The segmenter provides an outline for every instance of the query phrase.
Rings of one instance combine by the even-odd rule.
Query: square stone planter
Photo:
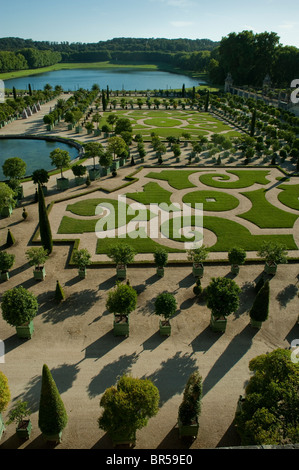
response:
[[[203,264],[199,263],[193,263],[193,267],[192,269],[194,277],[196,277],[203,278],[204,268]]]
[[[115,433],[112,435],[111,436],[112,441],[114,446],[126,445],[132,447],[134,447],[136,444],[136,432],[130,433],[123,433],[119,432],[121,433]]]
[[[35,281],[36,280],[44,280],[46,275],[45,268],[44,266],[43,266],[39,268],[35,268],[33,272]]]
[[[102,167],[101,170],[101,176],[106,176],[110,174],[111,170],[111,168],[106,168]]]
[[[68,130],[72,130],[74,127],[74,125],[72,124],[68,124]]]
[[[214,314],[211,314],[210,325],[211,329],[215,332],[225,332],[227,323],[227,319],[225,318],[217,318],[212,315]]]
[[[112,169],[116,169],[115,170],[119,169],[120,163],[120,161],[118,160],[114,160],[112,165]]]
[[[127,316],[122,316],[122,320],[120,322],[120,315],[114,315],[113,330],[114,336],[129,336],[129,317]]]
[[[46,441],[60,443],[62,439],[62,431],[56,434],[50,435],[43,433],[43,437]]]
[[[199,425],[198,420],[196,423],[188,425],[184,425],[180,420],[178,420],[179,438],[186,437],[196,438],[198,434],[199,429]]]
[[[117,280],[118,279],[126,279],[127,273],[127,271],[126,266],[117,266],[116,271]]]
[[[94,132],[94,136],[100,136],[101,134],[101,130],[99,129],[95,129]]]
[[[77,134],[78,133],[81,133],[83,130],[82,126],[76,126],[75,130]]]
[[[85,179],[84,177],[80,177],[76,176],[75,179],[75,185],[78,186],[83,185],[85,183]]]
[[[56,179],[57,185],[57,189],[60,190],[67,190],[69,187],[69,179],[67,178],[58,178]]]
[[[32,320],[26,324],[19,326],[16,327],[17,336],[20,338],[29,339],[31,339],[34,329],[33,320]]]
[[[171,325],[169,320],[160,320],[159,325],[159,331],[161,336],[170,336],[171,334]]]
[[[16,433],[19,438],[24,439],[29,439],[32,429],[32,424],[30,420],[25,420],[20,423],[20,424],[16,429]]]
[[[266,262],[265,265],[265,269],[264,269],[267,274],[275,274],[277,270],[277,264],[275,263],[270,264]]]
[[[10,216],[12,213],[12,208],[9,204],[9,206],[5,206],[2,210],[1,215],[3,217],[10,217]]]
[[[87,278],[86,277],[86,268],[81,268],[78,270],[78,274],[81,279]]]
[[[89,172],[89,176],[91,181],[95,181],[95,180],[100,178],[101,174],[101,170],[99,169],[90,169]]]
[[[236,275],[238,274],[240,269],[238,265],[232,265],[231,268],[231,273]]]
[[[164,267],[157,267],[156,272],[159,277],[164,277]]]
[[[1,281],[5,282],[6,281],[9,279],[9,272],[7,271],[3,272],[2,271],[0,277]]]

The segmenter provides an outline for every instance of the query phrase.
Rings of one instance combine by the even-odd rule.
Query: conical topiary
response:
[[[42,433],[47,437],[51,437],[59,435],[67,425],[68,417],[63,402],[61,398],[55,382],[47,365],[44,365],[42,372],[42,379],[40,400],[39,407],[38,425]]]
[[[251,319],[257,322],[263,322],[268,319],[269,307],[270,289],[269,280],[266,280],[265,282],[258,292],[255,299],[252,307],[249,313]]]
[[[0,370],[0,414],[6,409],[9,402],[11,398],[8,382],[7,378]]]
[[[183,400],[179,408],[178,416],[181,423],[185,425],[195,424],[198,420],[201,410],[202,384],[202,379],[199,373],[196,371],[190,375],[184,391]]]
[[[60,302],[64,300],[65,299],[65,295],[63,290],[58,280],[57,279],[55,293],[55,298],[57,302]]]
[[[38,184],[38,193],[39,215],[39,224],[41,243],[45,250],[50,254],[52,253],[53,245],[51,230],[45,203],[44,194],[40,184]]]
[[[14,245],[16,241],[13,235],[10,230],[9,228],[8,230],[7,239],[6,243],[7,247],[13,246]]]

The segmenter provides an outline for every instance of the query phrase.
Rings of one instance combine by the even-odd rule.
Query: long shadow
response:
[[[116,281],[117,279],[116,275],[115,275],[108,279],[107,279],[100,284],[99,285],[99,290],[109,290],[115,286],[116,285]]]
[[[16,433],[14,434],[6,440],[0,444],[0,449],[18,449],[23,443],[23,441],[18,437]]]
[[[286,308],[288,303],[296,296],[298,292],[298,288],[293,284],[290,284],[287,286],[281,291],[277,294],[276,298],[279,302],[279,303],[282,308]]]
[[[252,344],[252,340],[254,336],[259,330],[253,328],[248,324],[230,343],[226,349],[218,359],[210,370],[203,383],[203,396],[207,394],[235,365],[246,353],[250,348]]]
[[[91,449],[103,449],[107,450],[109,449],[113,449],[113,443],[108,434],[109,433],[105,433],[97,442],[97,443],[92,446]]]
[[[241,315],[250,310],[256,296],[255,285],[251,282],[245,282],[241,288],[241,292],[239,298],[240,302],[239,309],[234,314],[234,315],[237,319]]]
[[[160,331],[157,331],[145,341],[142,343],[143,349],[144,350],[152,350],[161,345],[161,343],[167,339],[167,336],[161,336],[159,332]]]
[[[179,307],[180,310],[187,310],[189,309],[196,303],[197,299],[195,296],[187,299],[182,302]]]
[[[79,372],[79,368],[77,364],[67,364],[65,363],[55,368],[51,369],[51,373],[56,384],[60,394],[61,394],[72,388],[74,382]]]
[[[157,447],[157,449],[189,449],[193,441],[192,439],[180,439],[179,437],[179,433],[178,429],[175,425],[163,439]]]
[[[194,338],[190,344],[192,348],[193,352],[207,352],[220,337],[220,335],[216,335],[208,325],[196,338]]]
[[[121,342],[125,340],[125,337],[119,336],[121,337],[115,337],[113,334],[113,330],[109,331],[106,334],[99,338],[95,341],[82,350],[82,352],[85,351],[85,356],[82,360],[92,358],[96,360],[99,360],[115,347],[117,347]]]
[[[16,286],[16,287],[20,287],[21,286],[25,288],[25,289],[29,289],[34,286],[39,282],[43,282],[41,281],[39,281],[35,280],[32,276],[31,278],[26,280],[27,281],[24,281]]]
[[[240,446],[241,444],[241,440],[237,432],[233,421],[228,428],[216,446],[217,448],[222,447],[231,447]]]
[[[146,278],[145,284],[147,285],[151,285],[158,281],[160,279],[162,279],[156,274],[153,275],[147,279]]]
[[[10,277],[14,276],[15,275],[19,274],[29,269],[29,265],[30,264],[27,263],[23,264],[24,265],[18,267],[11,270],[10,271]]]
[[[103,393],[108,388],[116,384],[117,380],[122,376],[128,373],[132,366],[138,359],[138,354],[135,352],[130,355],[124,355],[120,357],[115,361],[111,363],[104,366],[101,370],[98,375],[94,376],[91,381],[87,388],[88,395],[91,399]]]
[[[85,289],[84,290],[73,293],[61,303],[57,304],[54,298],[54,292],[48,292],[39,296],[38,295],[39,310],[39,314],[41,314],[45,322],[50,322],[54,324],[61,322],[68,318],[76,316],[82,316],[97,302],[99,298],[93,290]]]
[[[179,284],[179,288],[187,288],[194,284],[195,284],[196,280],[192,272],[186,276],[186,277],[179,281],[178,286]]]
[[[161,367],[152,374],[143,377],[151,380],[158,388],[160,395],[160,406],[166,403],[172,396],[183,393],[186,383],[190,376],[197,368],[196,359],[187,353],[183,354],[181,352],[177,352],[174,356],[162,362]]]
[[[30,341],[26,339],[22,339],[17,336],[17,334],[15,334],[4,340],[5,352],[6,355],[13,350],[23,344],[23,342],[28,341]]]

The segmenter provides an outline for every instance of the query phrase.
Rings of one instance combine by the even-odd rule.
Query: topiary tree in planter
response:
[[[113,322],[115,336],[129,336],[129,316],[132,311],[135,310],[137,303],[137,293],[134,288],[127,284],[116,283],[117,284],[114,290],[109,292],[108,297],[106,304],[106,308],[110,312],[114,314],[114,324]]]
[[[85,156],[88,158],[92,158],[93,160],[93,167],[90,171],[89,169],[89,175],[92,182],[100,176],[100,169],[96,168],[96,164],[95,161],[96,157],[101,157],[101,156],[104,152],[104,148],[102,144],[95,142],[90,142],[85,145]]]
[[[246,257],[246,253],[244,249],[237,247],[233,247],[228,253],[228,258],[229,262],[231,265],[231,272],[234,274],[238,274],[239,270],[239,265],[241,265],[245,263]]]
[[[122,376],[116,385],[107,389],[100,400],[100,405],[104,410],[98,421],[99,428],[107,432],[113,441],[114,445],[126,445],[134,446],[136,442],[136,431],[146,426],[149,419],[157,414],[159,409],[159,392],[156,386],[148,379],[142,379],[125,376]]]
[[[286,247],[282,244],[271,242],[264,241],[257,255],[265,260],[265,272],[268,274],[275,274],[277,269],[277,265],[281,263],[287,263],[287,254]]]
[[[178,418],[179,436],[182,437],[186,436],[196,438],[198,433],[199,427],[199,417],[201,410],[202,386],[202,378],[197,370],[190,375],[183,394],[183,399],[178,411]]]
[[[250,317],[250,324],[254,327],[260,329],[263,322],[267,320],[269,312],[270,292],[270,285],[269,280],[266,280],[263,285],[258,292],[255,299],[251,309],[249,313]]]
[[[12,211],[16,204],[15,193],[6,183],[2,182],[0,182],[0,215],[3,217],[8,217],[11,215]]]
[[[22,338],[31,338],[34,330],[33,320],[37,313],[38,309],[37,297],[22,286],[18,287],[15,287],[5,292],[2,297],[2,303],[1,303],[3,319],[12,326],[16,327],[17,335]]]
[[[15,259],[15,255],[13,254],[8,253],[4,251],[0,251],[0,265],[1,277],[1,281],[5,281],[9,279],[9,271],[12,267],[14,263]]]
[[[23,196],[23,189],[20,184],[20,180],[25,176],[27,164],[21,158],[17,157],[7,158],[4,163],[2,167],[4,175],[9,178],[8,184],[14,191],[20,200]]]
[[[72,166],[72,171],[75,177],[75,181],[76,185],[80,185],[84,183],[85,182],[84,178],[84,174],[85,176],[87,170],[85,166],[83,165],[76,164]]]
[[[35,267],[34,272],[34,279],[39,280],[44,280],[46,275],[44,264],[48,258],[48,251],[46,250],[42,247],[33,247],[26,251],[26,256],[30,264],[30,265]]]
[[[47,365],[45,363],[42,370],[42,379],[40,399],[39,406],[38,425],[44,437],[48,441],[61,442],[62,431],[67,426],[68,418],[65,407],[61,398],[55,382]]]
[[[6,426],[14,422],[16,423],[16,433],[20,438],[29,439],[31,432],[32,428],[32,424],[30,418],[31,411],[30,410],[27,402],[23,402],[19,400],[16,404],[10,411],[8,415],[9,419],[6,423]]]
[[[155,314],[164,318],[164,320],[160,320],[159,327],[160,334],[169,336],[171,333],[171,329],[170,318],[175,314],[177,307],[177,302],[174,296],[170,293],[165,292],[158,295],[155,301]]]
[[[208,256],[210,249],[204,245],[201,246],[201,247],[194,249],[188,251],[188,260],[193,262],[193,275],[196,277],[202,277],[204,272],[204,268],[203,263]]]
[[[99,158],[99,162],[102,168],[101,171],[101,175],[103,176],[107,176],[113,163],[113,158],[112,153],[111,153],[107,151],[103,153]]]
[[[234,280],[223,277],[216,278],[213,278],[206,289],[207,308],[211,309],[211,316],[210,325],[213,330],[216,331],[224,332],[226,328],[227,316],[236,311],[239,306],[239,295],[241,290]]]
[[[2,416],[2,412],[5,411],[11,398],[11,396],[7,378],[0,370],[0,440],[5,429],[4,422]]]
[[[117,279],[125,279],[127,272],[127,265],[133,261],[136,253],[134,249],[130,245],[123,243],[119,243],[109,248],[107,255],[116,265]]]
[[[80,278],[85,278],[86,274],[86,266],[90,265],[91,263],[91,255],[87,249],[83,249],[79,250],[75,250],[73,254],[73,261],[78,267],[78,273]]]
[[[63,190],[67,189],[69,186],[69,180],[63,176],[63,168],[68,168],[70,164],[71,159],[68,151],[57,148],[50,153],[51,164],[54,166],[58,169],[60,169],[61,175],[61,177],[57,179],[57,188]]]
[[[157,275],[161,277],[165,276],[164,275],[164,268],[167,264],[168,260],[168,255],[167,251],[163,248],[158,248],[154,253],[154,258],[157,268]]]

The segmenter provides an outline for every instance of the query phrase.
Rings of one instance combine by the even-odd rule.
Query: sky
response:
[[[219,41],[231,32],[240,32],[244,30],[250,30],[257,34],[265,31],[278,33],[281,44],[299,47],[299,11],[298,0],[180,0],[86,0],[53,0],[45,2],[38,0],[0,1],[0,37],[16,37],[40,41],[71,42],[91,43],[121,37],[148,38],[167,38],[208,39]]]

